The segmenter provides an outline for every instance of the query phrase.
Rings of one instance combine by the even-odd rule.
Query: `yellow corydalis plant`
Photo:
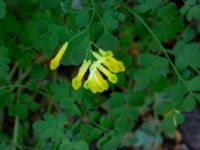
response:
[[[65,42],[59,50],[55,57],[51,60],[50,65],[50,69],[53,70],[57,69],[60,64],[60,61],[66,50],[68,46],[68,42]]]
[[[116,60],[113,56],[113,53],[110,51],[105,51],[101,49],[99,49],[99,53],[95,52],[92,53],[93,55],[97,60],[92,63],[92,64],[88,61],[84,60],[84,61],[81,67],[80,67],[78,75],[72,80],[72,85],[74,89],[78,89],[81,87],[82,83],[82,79],[85,73],[86,73],[88,69],[88,67],[90,72],[88,78],[85,82],[84,84],[84,88],[89,89],[94,93],[101,92],[108,90],[109,85],[108,84],[107,80],[104,79],[102,75],[103,74],[107,77],[110,82],[115,83],[118,81],[117,77],[115,73],[126,71],[125,70],[124,64],[120,61]]]

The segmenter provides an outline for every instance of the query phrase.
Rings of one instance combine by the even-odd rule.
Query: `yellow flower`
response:
[[[98,68],[101,72],[105,74],[110,82],[115,83],[116,83],[118,79],[117,80],[117,76],[109,71],[104,67],[101,65],[99,65]]]
[[[97,54],[99,53],[94,52],[93,51],[93,55],[97,60],[101,61],[102,64],[106,67],[107,67],[110,72],[116,73],[125,71],[125,69],[124,64],[120,61],[116,60],[113,56],[113,53],[110,51],[106,51],[108,52],[101,50],[103,49],[99,49],[99,52],[101,55]]]
[[[93,93],[102,92],[108,89],[109,85],[108,87],[108,82],[104,79],[100,73],[97,68],[97,63],[99,62],[95,62],[90,68],[90,74],[87,80],[85,81],[84,86],[86,89],[90,89]]]
[[[87,71],[90,65],[90,61],[88,61],[84,60],[83,64],[82,64],[76,77],[74,79],[73,77],[72,83],[72,87],[75,89],[79,89],[82,84],[82,79],[84,75]]]
[[[60,61],[66,50],[68,46],[68,42],[65,42],[56,55],[51,61],[50,64],[50,69],[53,70],[57,69],[60,64]]]
[[[87,72],[88,69],[88,67],[90,72],[88,77],[84,84],[84,88],[89,89],[94,93],[100,92],[100,93],[106,90],[108,90],[109,86],[108,81],[103,78],[102,74],[103,74],[107,77],[110,82],[115,83],[118,81],[117,77],[115,73],[121,72],[126,70],[125,69],[124,64],[120,61],[116,60],[113,56],[113,54],[110,50],[106,52],[100,49],[99,48],[99,53],[93,52],[94,57],[97,59],[97,60],[93,62],[91,66],[89,65],[91,64],[90,61],[86,61],[85,59],[82,65],[79,70],[78,74],[72,81],[72,85],[74,89],[79,89],[82,84],[82,79],[86,72]]]

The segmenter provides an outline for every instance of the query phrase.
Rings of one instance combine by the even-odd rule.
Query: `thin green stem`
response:
[[[23,74],[19,76],[19,79],[13,84],[16,85],[21,85],[22,81],[28,76],[31,70],[31,68],[28,68]],[[19,87],[21,86],[12,86],[10,90],[11,91],[12,91],[17,87],[21,88]]]
[[[81,120],[77,120],[73,126],[67,131],[67,135],[72,135],[74,130],[75,129],[79,126],[81,122],[79,121]]]
[[[101,126],[95,122],[91,120],[89,122],[93,125],[97,127],[103,131],[108,133],[112,133],[113,135],[117,135],[116,131],[112,130],[106,128]]]
[[[15,117],[14,128],[13,141],[13,150],[17,150],[16,149],[18,142],[18,136],[19,122],[19,116],[17,116]]]
[[[86,31],[88,31],[94,19],[95,13],[95,5],[93,0],[91,0],[93,10],[91,18],[89,23],[86,28]]]
[[[82,34],[83,34],[83,32],[79,32],[76,34],[68,40],[68,44],[69,43]]]
[[[27,86],[19,84],[7,84],[9,85],[0,86],[0,90],[7,89],[12,89],[21,87],[22,88],[27,88]]]
[[[200,75],[200,70],[199,70],[196,68],[190,66],[191,69],[199,75]],[[165,49],[167,53],[173,56],[175,56],[174,52],[172,51],[173,50]]]
[[[97,47],[95,48],[100,49],[100,47],[92,41],[91,40],[91,44],[95,46],[93,47]]]
[[[125,8],[126,9],[141,22],[148,31],[152,36],[153,38],[159,46],[164,54],[165,56],[168,60],[172,68],[176,74],[178,78],[183,84],[185,86],[189,93],[190,94],[197,98],[193,93],[189,87],[188,87],[186,82],[182,77],[171,60],[166,50],[161,43],[155,34],[150,28],[144,20],[136,13],[127,6],[124,6]]]
[[[193,71],[194,70],[199,76],[200,74],[200,70],[199,70],[196,68],[191,67]]]
[[[16,71],[18,66],[17,63],[15,63],[12,69],[9,74],[9,80],[11,80]]]
[[[14,127],[13,136],[13,150],[16,150],[18,146],[18,141],[19,125],[19,121],[20,117],[18,115],[16,116],[15,117]],[[23,80],[27,77],[30,71],[30,68],[28,68],[23,74],[20,68],[19,73],[19,78],[16,82],[17,84],[21,84]],[[20,87],[18,87],[16,94],[16,104],[18,103],[18,99],[22,91],[22,88]],[[11,90],[14,90],[15,88],[16,87],[12,87]]]
[[[102,18],[98,12],[97,10],[96,12],[96,8],[93,0],[91,0],[91,1],[93,8],[93,9],[95,13],[99,19],[104,28],[105,31],[107,31],[107,28],[103,20],[102,19]]]

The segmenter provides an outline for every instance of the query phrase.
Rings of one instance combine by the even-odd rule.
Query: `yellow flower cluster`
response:
[[[97,60],[92,63],[89,61],[84,60],[83,64],[81,66],[77,75],[72,81],[72,85],[74,89],[79,89],[82,84],[82,80],[84,75],[87,71],[89,69],[90,72],[88,78],[84,83],[84,88],[89,89],[94,93],[101,92],[102,92],[108,89],[109,85],[108,86],[108,81],[104,79],[101,73],[102,73],[107,77],[110,82],[115,83],[118,81],[117,77],[115,73],[126,71],[125,70],[124,64],[120,61],[116,60],[113,56],[113,53],[110,51],[104,51],[101,49],[99,49],[99,53],[93,52],[93,55]]]
[[[108,90],[109,86],[108,82],[107,80],[103,78],[102,74],[107,77],[108,80],[113,83],[116,83],[118,79],[116,75],[116,73],[122,72],[126,70],[125,69],[124,64],[120,61],[116,60],[113,56],[113,53],[110,51],[105,51],[99,48],[98,52],[99,53],[95,52],[92,53],[93,55],[96,59],[92,64],[90,60],[84,60],[82,65],[81,66],[77,75],[77,76],[72,79],[72,87],[76,90],[80,88],[82,84],[82,80],[88,69],[89,69],[89,75],[87,79],[84,83],[84,88],[89,89],[94,93],[101,92]],[[54,70],[60,65],[60,61],[64,53],[68,46],[68,44],[66,41],[56,55],[51,61],[50,65],[50,69]]]

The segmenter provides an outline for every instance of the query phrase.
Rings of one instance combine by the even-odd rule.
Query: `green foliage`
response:
[[[132,2],[117,0],[96,1],[91,0],[0,0],[0,130],[0,150],[24,150],[28,149],[39,150],[85,150],[94,149],[111,150],[141,147],[146,150],[153,148],[157,149],[165,142],[166,138],[173,138],[178,126],[184,123],[184,112],[189,112],[193,110],[200,99],[199,93],[200,89],[200,49],[199,45],[200,21],[200,6],[198,0],[186,0],[182,2],[167,0],[160,1],[156,0],[139,0]],[[82,88],[74,90],[71,85],[71,80],[77,73],[80,65],[84,59],[93,61],[92,51],[96,51],[100,48],[113,51],[114,57],[124,63],[126,71],[118,74],[118,83],[110,84],[110,88],[106,92],[99,94],[94,94]],[[61,64],[56,72],[49,69],[49,63],[66,40],[69,46],[61,60]]]
[[[0,0],[0,19],[3,19],[5,17],[6,11],[6,7],[5,9],[6,6],[4,1],[2,0]]]
[[[62,139],[64,139],[64,123],[66,119],[65,115],[61,113],[56,115],[55,117],[50,114],[48,114],[48,113],[44,115],[44,121],[38,121],[34,123],[33,127],[36,131],[36,134],[40,137],[44,139],[52,139],[54,141],[58,141]]]

